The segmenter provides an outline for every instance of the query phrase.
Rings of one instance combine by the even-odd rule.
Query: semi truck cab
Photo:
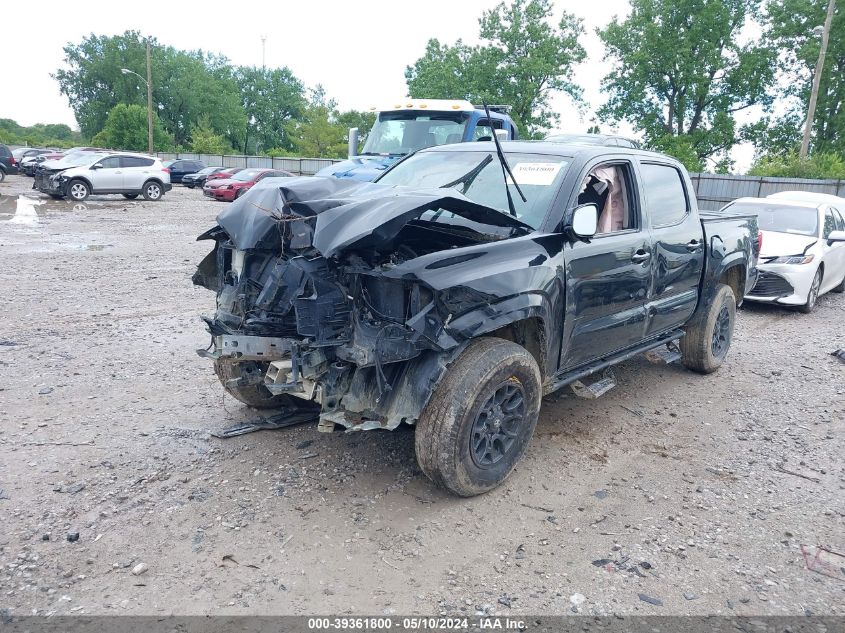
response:
[[[356,128],[351,129],[349,137],[349,158],[318,171],[317,176],[330,176],[361,181],[373,181],[398,160],[420,149],[447,144],[492,140],[494,132],[502,140],[514,140],[518,138],[518,132],[513,121],[507,113],[509,106],[488,106],[490,113],[489,118],[482,106],[476,106],[465,100],[405,99],[382,108],[372,107],[370,112],[377,112],[377,118],[359,154]]]

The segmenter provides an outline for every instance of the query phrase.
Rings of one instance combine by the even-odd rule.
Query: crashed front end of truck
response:
[[[214,317],[204,317],[212,337],[211,347],[198,353],[213,360],[219,378],[229,393],[253,407],[319,407],[320,430],[331,431],[336,423],[351,430],[392,429],[403,423],[414,424],[449,362],[459,354],[474,331],[495,323],[497,297],[472,284],[447,285],[430,282],[439,269],[481,256],[476,249],[467,248],[530,233],[530,227],[498,210],[474,203],[453,189],[420,190],[326,178],[297,178],[252,190],[217,217],[218,225],[197,238],[216,241],[213,249],[199,265],[193,283],[217,292],[217,308]],[[474,312],[472,320],[455,325],[456,316]]]

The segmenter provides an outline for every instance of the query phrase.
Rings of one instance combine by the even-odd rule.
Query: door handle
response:
[[[702,246],[702,242],[696,239],[693,239],[685,245],[687,250],[691,252],[695,252],[699,250]]]
[[[651,257],[651,253],[643,249],[639,249],[631,256],[631,261],[635,263],[643,263],[648,261]]]

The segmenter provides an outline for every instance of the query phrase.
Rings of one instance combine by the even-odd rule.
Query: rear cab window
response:
[[[657,228],[670,226],[680,223],[686,218],[690,211],[689,200],[684,182],[680,171],[673,166],[656,163],[641,163],[640,168],[642,189],[645,195],[646,207],[651,220],[652,227]]]

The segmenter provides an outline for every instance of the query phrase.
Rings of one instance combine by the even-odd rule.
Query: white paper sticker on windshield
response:
[[[552,184],[561,167],[561,163],[534,163],[525,162],[518,163],[512,167],[513,176],[517,184],[522,185],[538,185],[547,186]]]

